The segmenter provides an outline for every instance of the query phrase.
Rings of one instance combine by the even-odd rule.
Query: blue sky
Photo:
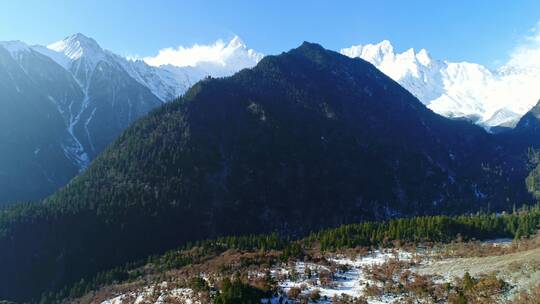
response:
[[[0,6],[0,40],[22,40],[31,44],[46,44],[60,39],[73,33],[80,32],[96,39],[103,47],[124,55],[150,56],[167,47],[189,46],[195,43],[208,44],[220,39],[226,40],[237,34],[249,47],[265,54],[274,54],[297,46],[304,40],[317,42],[330,49],[338,49],[356,44],[374,43],[388,38],[399,52],[411,47],[416,49],[427,48],[433,57],[455,61],[464,60],[481,63],[493,68],[507,60],[511,52],[540,20],[540,1],[354,1],[184,1],[162,0],[149,1],[105,0],[85,1],[81,0],[59,1],[18,0],[14,1],[4,1]]]

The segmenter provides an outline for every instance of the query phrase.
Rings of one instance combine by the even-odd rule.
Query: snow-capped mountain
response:
[[[386,40],[376,44],[358,45],[347,48],[341,49],[341,53],[351,57],[358,57],[370,62],[390,77],[398,82],[436,113],[452,118],[466,118],[489,129],[496,126],[513,127],[524,114],[535,105],[540,95],[540,69],[533,69],[515,65],[511,61],[496,71],[491,71],[482,65],[468,62],[451,62],[433,59],[424,48],[416,53],[412,48],[402,53],[395,53],[392,44]]]
[[[201,62],[194,66],[185,66],[181,67],[170,65],[152,66],[141,60],[130,60],[101,48],[95,40],[79,33],[44,47],[35,47],[35,50],[40,51],[71,72],[81,87],[85,98],[76,113],[62,109],[62,113],[70,113],[67,118],[69,134],[72,134],[77,146],[70,149],[71,159],[75,160],[82,169],[86,168],[90,160],[106,147],[129,123],[161,104],[180,96],[195,83],[207,76],[221,77],[231,75],[240,69],[254,65],[263,57],[248,49],[238,37],[234,37],[227,46],[223,48],[223,62]],[[109,126],[103,130],[90,130],[93,124]],[[75,129],[78,127],[84,129],[81,140]],[[93,139],[93,133],[97,133],[98,143]],[[106,121],[100,118],[108,117]]]
[[[207,76],[218,77],[222,77],[229,76],[242,69],[251,67],[257,64],[264,55],[247,48],[244,42],[238,37],[234,37],[227,45],[223,45],[220,50],[220,60],[206,61],[203,60],[191,65],[166,63],[166,64],[159,60],[159,55],[151,59],[147,58],[145,59],[129,60],[117,55],[117,60],[129,74],[133,78],[150,89],[153,93],[163,101],[168,101],[179,96],[189,89],[193,84]],[[182,56],[182,54],[173,54],[174,57]]]
[[[104,49],[93,39],[78,33],[47,46],[29,46],[21,41],[0,42],[0,128],[0,146],[3,150],[0,154],[0,203],[10,200],[31,199],[42,197],[64,184],[78,172],[85,170],[93,159],[111,143],[130,123],[163,103],[178,97],[196,82],[207,76],[221,77],[230,75],[242,68],[253,66],[262,58],[261,54],[248,49],[237,36],[221,48],[221,62],[203,61],[191,66],[179,66],[171,65],[153,66],[142,60],[130,60]],[[20,125],[26,121],[24,130]]]
[[[159,97],[155,96],[148,88],[131,77],[122,64],[126,60],[101,48],[96,41],[81,34],[77,34],[44,47],[37,46],[32,48],[49,57],[70,73],[78,85],[83,97],[82,99],[73,99],[68,102],[62,102],[52,99],[64,119],[67,130],[72,139],[72,145],[64,146],[65,155],[83,171],[88,165],[90,161],[110,143],[133,120],[145,114],[162,103]]]

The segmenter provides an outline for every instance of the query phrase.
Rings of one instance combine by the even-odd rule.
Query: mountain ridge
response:
[[[377,44],[357,45],[339,51],[350,57],[359,57],[370,62],[410,91],[432,110],[444,116],[452,118],[466,118],[482,126],[488,130],[494,127],[514,127],[520,118],[535,105],[536,101],[540,95],[540,90],[535,88],[534,83],[540,78],[537,70],[513,66],[512,61],[493,71],[479,64],[467,62],[451,62],[444,60],[433,59],[426,50],[422,49],[417,53],[411,48],[401,53],[395,53],[392,44],[387,39]]]

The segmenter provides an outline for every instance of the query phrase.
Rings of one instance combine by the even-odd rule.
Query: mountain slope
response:
[[[515,146],[521,145],[528,149],[527,153],[528,167],[529,172],[525,182],[528,190],[536,199],[540,199],[540,149],[540,123],[540,100],[534,107],[521,118],[514,129],[508,135],[512,137]]]
[[[49,194],[66,183],[78,172],[78,168],[71,162],[64,151],[74,148],[74,143],[65,128],[63,118],[58,108],[82,102],[83,97],[77,84],[68,73],[48,58],[36,52],[19,42],[0,43],[0,185],[0,202],[22,199],[37,199]]]
[[[505,156],[506,151],[485,131],[467,122],[449,120],[433,113],[408,92],[369,63],[325,50],[317,44],[305,43],[300,47],[282,55],[265,57],[254,69],[242,71],[229,78],[204,80],[191,88],[183,98],[163,106],[135,123],[83,173],[41,205],[17,205],[0,213],[0,266],[0,297],[26,300],[38,297],[41,291],[54,289],[99,271],[198,239],[217,236],[275,231],[286,234],[301,234],[316,228],[361,220],[444,212],[454,213],[490,208],[500,210],[507,208],[509,199],[523,199],[525,191],[521,180],[510,179],[511,165],[497,158]]]
[[[21,42],[0,42],[0,73],[3,79],[0,94],[0,106],[2,131],[0,140],[3,148],[0,153],[1,174],[0,203],[18,200],[34,200],[41,199],[67,183],[73,176],[87,168],[91,160],[111,142],[134,120],[163,103],[145,87],[134,80],[116,63],[107,59],[106,53],[92,40],[77,34],[69,38],[65,45],[65,60],[61,61],[61,54],[45,52],[41,48],[28,46]]]
[[[132,121],[145,114],[162,103],[149,89],[133,79],[120,63],[124,60],[102,49],[96,41],[81,34],[77,34],[48,46],[47,52],[39,48],[43,53],[49,55],[70,72],[79,84],[84,96],[82,103],[76,108],[65,108],[60,110],[65,116],[68,131],[79,145],[77,150],[72,153],[72,157],[81,169],[85,169],[91,160],[119,135]],[[51,52],[57,52],[53,56]]]
[[[540,78],[537,69],[518,66],[511,61],[501,67],[494,72],[481,65],[467,62],[452,62],[433,59],[424,48],[417,53],[412,48],[402,53],[395,53],[392,44],[386,40],[376,44],[358,45],[342,49],[340,52],[350,57],[359,57],[372,63],[389,76],[398,82],[423,102],[428,107],[441,115],[452,118],[466,118],[488,129],[495,127],[514,127],[520,117],[533,107],[540,94],[540,90],[536,84]]]
[[[540,132],[540,100],[533,108],[524,115],[516,125],[515,132],[525,133],[529,133],[530,137],[537,137]]]
[[[196,66],[180,67],[171,66],[153,67],[142,61],[131,61],[101,48],[95,40],[79,33],[47,46],[28,46],[21,42],[0,42],[0,48],[3,52],[0,72],[3,76],[3,89],[0,93],[0,111],[6,118],[2,121],[3,131],[0,155],[0,185],[0,204],[20,200],[39,200],[65,184],[76,174],[85,170],[93,159],[100,153],[132,122],[160,105],[181,95],[191,86],[208,75],[227,76],[239,69],[256,63],[262,55],[249,50],[237,37],[224,47],[224,63],[202,62]]]

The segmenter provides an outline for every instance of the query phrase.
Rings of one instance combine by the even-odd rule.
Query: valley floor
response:
[[[497,277],[501,278],[510,284],[512,288],[509,294],[509,298],[520,291],[525,290],[531,290],[540,283],[540,248],[535,248],[529,250],[508,254],[493,256],[462,258],[454,258],[446,259],[432,263],[419,267],[417,271],[421,274],[436,275],[442,275],[446,280],[450,280],[455,277],[461,277],[467,272],[474,276],[491,273],[496,273]]]
[[[274,297],[261,300],[262,303],[280,304],[285,303],[364,303],[376,304],[385,303],[458,303],[460,290],[469,298],[472,293],[478,300],[471,303],[521,303],[517,298],[520,292],[538,289],[540,282],[540,241],[538,237],[532,240],[513,242],[509,240],[498,240],[486,242],[455,243],[437,246],[379,250],[351,249],[335,253],[321,252],[313,253],[310,260],[290,260],[286,263],[275,263],[269,267],[264,261],[260,267],[242,265],[234,270],[246,279],[256,285],[265,280],[274,284]],[[211,286],[218,282],[219,270],[226,265],[240,265],[250,259],[262,259],[254,253],[228,251],[210,259],[199,265],[192,265],[162,274],[160,278],[143,277],[135,283],[107,287],[78,301],[82,303],[120,304],[127,303],[184,303],[188,304],[209,303],[211,292],[200,292],[182,284],[174,277],[198,275]]]

